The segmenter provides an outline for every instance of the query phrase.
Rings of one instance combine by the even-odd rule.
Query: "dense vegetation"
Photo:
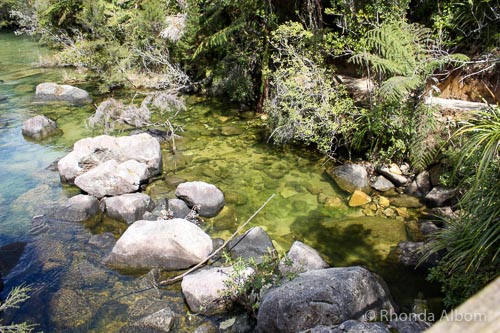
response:
[[[430,251],[448,250],[440,266],[432,271],[431,277],[444,284],[448,305],[456,305],[498,275],[499,221],[499,134],[498,105],[472,119],[451,139],[446,135],[454,126],[436,122],[438,113],[422,103],[424,96],[439,93],[436,83],[454,68],[473,65],[478,76],[498,71],[500,38],[500,5],[496,0],[264,0],[60,0],[21,1],[0,0],[0,26],[15,25],[19,31],[39,36],[42,42],[58,49],[57,65],[85,68],[90,78],[99,82],[103,92],[126,86],[137,86],[153,75],[162,77],[155,84],[155,89],[169,89],[170,93],[191,91],[213,95],[246,108],[251,107],[268,114],[271,139],[277,143],[300,141],[334,157],[363,155],[375,162],[410,161],[416,172],[438,162],[457,167],[447,183],[467,190],[461,202],[462,213],[439,235]],[[360,102],[353,100],[336,75],[353,65],[360,75],[373,79],[376,88]]]

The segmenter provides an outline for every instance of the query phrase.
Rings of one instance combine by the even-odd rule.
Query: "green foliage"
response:
[[[461,214],[456,218],[446,220],[447,227],[434,234],[431,241],[427,246],[424,258],[439,251],[446,251],[443,259],[430,277],[437,281],[444,282],[449,275],[456,277],[443,285],[449,305],[456,305],[455,301],[459,301],[477,291],[487,282],[497,276],[499,272],[500,231],[500,107],[492,107],[488,111],[478,112],[475,117],[467,122],[455,135],[465,141],[460,150],[459,162],[456,166],[456,172],[460,171],[462,179],[461,187],[467,191],[460,201]]]
[[[326,26],[324,40],[324,46],[328,53],[334,56],[350,55],[362,51],[361,39],[367,32],[375,27],[379,27],[382,23],[397,20],[405,16],[406,11],[409,7],[410,0],[353,1],[341,0],[330,0],[330,5],[325,8],[325,14],[324,18]]]
[[[244,307],[248,313],[255,316],[258,311],[262,295],[270,287],[279,283],[284,278],[290,279],[295,276],[282,276],[278,268],[281,259],[272,251],[262,257],[262,261],[258,263],[252,258],[248,261],[240,257],[234,260],[230,256],[226,251],[223,255],[227,265],[231,265],[234,271],[225,282],[225,287],[222,293],[224,301],[231,300]],[[285,261],[285,265],[290,264],[289,261]]]
[[[10,308],[19,308],[19,305],[29,299],[28,293],[33,289],[29,286],[21,285],[12,289],[8,295],[4,303],[0,303],[0,313]],[[18,324],[3,325],[0,320],[0,332],[19,333],[28,333],[33,331],[34,325],[29,324],[25,322]]]
[[[348,136],[353,129],[352,114],[355,110],[353,102],[347,95],[342,86],[335,86],[331,79],[331,75],[315,61],[315,55],[308,46],[313,35],[304,29],[300,23],[291,22],[281,26],[273,33],[271,43],[274,48],[272,59],[276,68],[269,76],[270,95],[263,109],[269,114],[273,141],[282,144],[294,140],[302,141],[307,144],[316,144],[319,150],[324,153],[331,153],[339,146],[346,143],[341,141]]]
[[[455,308],[479,291],[498,275],[498,270],[495,270],[495,266],[491,265],[487,267],[482,268],[474,274],[468,272],[458,271],[451,273],[446,264],[442,262],[440,265],[429,270],[428,280],[440,283],[441,285],[441,289],[444,295],[443,302],[446,308]]]
[[[449,65],[459,64],[466,60],[465,56],[457,54],[453,56],[440,50],[430,30],[418,24],[410,24],[401,20],[382,23],[379,27],[367,32],[361,42],[363,51],[351,57],[349,61],[366,68],[367,74],[377,81],[376,100],[371,102],[371,110],[364,113],[357,120],[359,129],[355,135],[356,146],[362,149],[364,141],[371,143],[368,150],[372,157],[380,160],[403,159],[410,159],[415,163],[416,169],[422,169],[432,163],[436,155],[438,136],[433,143],[426,137],[432,132],[435,123],[432,111],[421,105],[421,99],[426,83],[430,81],[435,71]]]

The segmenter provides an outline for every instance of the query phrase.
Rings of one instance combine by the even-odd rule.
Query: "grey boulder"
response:
[[[257,318],[259,332],[295,332],[310,329],[320,325],[338,325],[350,319],[361,320],[367,313],[379,315],[383,312],[394,313],[395,311],[388,289],[384,282],[374,274],[361,267],[346,267],[310,271],[300,274],[294,279],[268,291],[263,297]]]
[[[356,190],[360,190],[368,194],[372,191],[371,190],[366,169],[363,165],[355,164],[345,164],[329,169],[327,169],[327,173],[332,177],[339,187],[345,191],[352,193]]]
[[[372,183],[372,188],[373,188],[378,191],[383,192],[387,191],[394,188],[395,187],[393,183],[384,177],[382,176],[377,176],[373,184]]]
[[[203,269],[187,275],[183,279],[181,284],[182,292],[190,309],[192,312],[207,315],[211,315],[224,312],[230,309],[234,301],[235,293],[233,289],[237,283],[242,283],[254,272],[250,267],[241,272],[236,273],[232,266],[230,267],[212,267]],[[233,287],[231,281],[235,283]]]
[[[168,202],[168,208],[173,214],[174,218],[184,218],[189,214],[191,210],[183,200],[177,199],[169,199]]]
[[[225,204],[224,195],[221,190],[214,185],[199,181],[194,181],[192,182],[187,182],[179,184],[176,190],[175,194],[178,198],[183,200],[187,203],[189,207],[193,207],[195,205],[199,205],[198,214],[203,217],[214,217],[221,211]]]
[[[426,195],[424,199],[428,206],[433,207],[441,207],[446,206],[452,203],[453,199],[455,199],[456,192],[455,189],[440,186],[436,186]]]
[[[400,242],[397,246],[395,250],[396,256],[399,261],[402,265],[407,266],[414,268],[419,265],[424,268],[428,268],[436,266],[440,258],[440,254],[435,253],[428,257],[425,261],[421,262],[421,259],[423,254],[421,250],[424,245],[424,242],[408,242]]]
[[[377,172],[398,186],[402,186],[408,183],[410,180],[406,177],[402,175],[396,174],[391,172],[389,168],[385,167],[381,167],[377,169]]]
[[[24,136],[32,138],[36,140],[40,140],[49,136],[63,132],[57,127],[56,122],[42,115],[38,115],[27,120],[23,122],[22,129],[22,133]]]
[[[261,227],[253,227],[244,234],[235,238],[228,243],[227,248],[232,258],[236,259],[240,257],[247,261],[253,259],[257,263],[262,263],[264,255],[272,255],[275,253],[275,249],[269,236]]]
[[[328,268],[329,266],[321,257],[317,251],[309,246],[299,241],[295,241],[292,245],[285,258],[280,261],[279,268],[280,272],[285,275],[288,274],[300,273],[312,270]]]
[[[100,212],[99,205],[99,201],[95,197],[81,194],[69,198],[66,203],[62,206],[57,209],[54,215],[55,219],[74,222],[78,222],[85,221],[95,216]]]
[[[36,90],[35,97],[36,101],[41,102],[66,102],[70,104],[77,105],[87,104],[93,102],[89,95],[85,90],[73,86],[67,85],[60,85],[56,83],[48,82],[37,85]]]
[[[73,151],[68,154],[59,160],[58,165],[58,169],[62,181],[73,183],[77,177],[108,161],[113,160],[119,164],[130,160],[134,160],[145,165],[145,173],[141,181],[145,180],[162,172],[162,156],[159,142],[148,134],[145,133],[136,135],[115,138],[107,135],[103,135],[92,138],[85,138],[78,141],[74,144]]]
[[[95,196],[99,198],[106,196],[116,196],[137,191],[139,188],[141,180],[146,179],[147,168],[145,164],[133,160],[129,160],[120,164],[113,160],[105,162],[85,173],[75,178],[75,185],[87,193]]]
[[[125,268],[161,268],[167,270],[172,270],[185,269],[199,263],[207,257],[213,251],[213,246],[211,238],[196,225],[188,221],[181,219],[175,219],[164,221],[155,221],[141,220],[131,224],[128,228],[118,240],[110,253],[104,261],[111,266]]]
[[[154,207],[154,203],[148,195],[141,193],[133,193],[129,194],[124,194],[119,196],[104,198],[105,206],[105,212],[108,216],[117,220],[126,222],[130,224],[138,220],[140,220],[146,211],[151,211]]]

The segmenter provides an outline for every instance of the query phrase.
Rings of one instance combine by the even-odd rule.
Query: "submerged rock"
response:
[[[126,222],[130,224],[138,220],[140,220],[146,211],[151,211],[154,207],[154,203],[148,195],[141,193],[133,193],[129,194],[124,194],[119,196],[104,198],[105,206],[105,212],[108,216],[117,220]]]
[[[236,272],[232,266],[230,267],[212,267],[199,270],[184,277],[181,284],[182,292],[191,311],[195,313],[200,313],[206,315],[211,315],[227,311],[233,305],[235,294],[233,288],[235,288],[237,283],[244,283],[244,279],[253,274],[253,270],[248,268],[242,272]]]
[[[57,126],[56,122],[42,115],[38,115],[23,122],[22,129],[22,135],[32,138],[36,140],[40,140],[55,134],[62,133],[62,132]]]
[[[153,221],[141,220],[130,225],[123,235],[117,241],[111,252],[105,260],[106,263],[114,267],[131,268],[160,268],[168,270],[175,270],[188,268],[193,265],[197,264],[206,258],[213,251],[212,239],[196,225],[186,220],[180,219],[174,219],[166,221]]]
[[[63,206],[58,209],[54,215],[55,218],[61,220],[74,222],[78,222],[85,221],[97,215],[100,211],[99,206],[99,202],[96,198],[92,196],[79,194],[70,198]]]
[[[195,181],[193,182],[188,182],[180,184],[177,188],[175,194],[177,197],[183,200],[191,207],[195,205],[199,206],[198,212],[201,217],[214,217],[221,211],[225,204],[224,195],[221,190],[214,185],[199,181]]]
[[[292,245],[285,258],[280,261],[279,268],[280,272],[284,275],[292,273],[296,274],[308,271],[313,270],[328,268],[329,266],[321,257],[317,251],[311,247],[299,241],[295,241]]]
[[[74,105],[80,105],[89,103],[93,102],[89,95],[85,90],[73,86],[67,85],[60,85],[56,83],[47,82],[37,85],[36,90],[35,97],[36,101],[43,102],[51,102],[58,101],[67,102]]]
[[[355,190],[352,195],[349,201],[349,206],[354,207],[361,206],[368,203],[372,201],[371,197],[369,196],[365,193],[359,190]]]
[[[417,208],[419,208],[423,206],[422,202],[417,198],[413,196],[407,195],[399,195],[401,196],[392,197],[389,199],[391,204],[392,205],[396,207]]]
[[[296,278],[268,291],[263,297],[257,319],[258,324],[257,328],[259,332],[296,332],[313,328],[319,325],[338,325],[350,319],[360,320],[370,309],[377,317],[383,310],[394,314],[394,309],[388,289],[384,282],[376,275],[361,267],[346,267],[310,271],[301,274]]]
[[[367,172],[365,167],[361,165],[355,164],[346,164],[344,165],[338,166],[331,169],[327,169],[327,173],[332,177],[340,188],[350,193],[354,192],[356,190],[362,191],[366,193],[370,193],[371,189],[369,183]]]
[[[168,307],[159,310],[140,319],[135,322],[120,329],[120,333],[153,333],[170,332],[175,322],[176,317],[174,312]]]
[[[253,227],[244,234],[237,237],[228,243],[227,248],[229,251],[232,258],[236,259],[241,256],[245,260],[249,260],[252,258],[257,263],[261,263],[264,255],[269,255],[275,253],[275,249],[269,236],[261,227]]]
[[[141,182],[162,172],[162,157],[160,145],[157,140],[148,134],[145,133],[136,135],[117,138],[105,135],[78,140],[74,145],[73,151],[68,154],[59,160],[58,164],[58,168],[62,181],[73,183],[77,177],[108,161],[114,160],[118,164],[132,160],[144,165],[145,173]]]

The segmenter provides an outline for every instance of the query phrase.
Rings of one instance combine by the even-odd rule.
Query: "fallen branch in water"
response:
[[[187,275],[192,272],[204,265],[212,258],[222,250],[233,238],[237,236],[242,229],[265,207],[274,196],[276,194],[272,194],[260,208],[249,218],[240,226],[238,228],[224,243],[211,254],[201,262],[185,272],[177,276],[160,282],[159,285],[162,286],[174,283],[180,280]]]

